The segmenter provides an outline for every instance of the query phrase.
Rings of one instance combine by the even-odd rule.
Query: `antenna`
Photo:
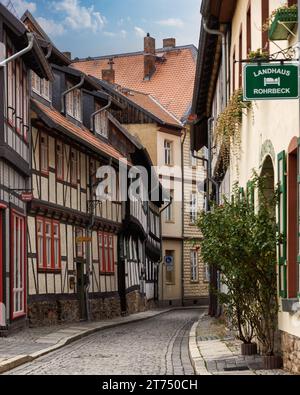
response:
[[[0,4],[1,3],[13,14],[18,18],[19,18],[19,16],[13,3],[12,0],[0,0]]]

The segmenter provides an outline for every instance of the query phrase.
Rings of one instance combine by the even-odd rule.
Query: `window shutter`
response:
[[[278,229],[281,236],[278,247],[279,271],[279,291],[282,298],[287,298],[287,191],[286,160],[286,155],[285,150],[278,155],[278,182],[279,190],[278,213]]]
[[[297,226],[297,246],[298,244],[297,250],[298,250],[297,254],[298,272],[298,295],[300,298],[300,139],[298,139],[298,144],[297,159],[298,163],[297,168],[297,194],[298,198],[297,211],[297,219],[298,217]]]

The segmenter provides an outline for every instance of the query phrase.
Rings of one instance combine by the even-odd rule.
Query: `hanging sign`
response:
[[[247,64],[244,68],[244,101],[265,100],[274,100],[295,99],[299,99],[299,84],[298,80],[299,76],[297,64],[288,64],[275,63],[271,64]]]
[[[31,192],[22,192],[21,195],[21,200],[24,202],[31,202],[33,199],[33,193]]]

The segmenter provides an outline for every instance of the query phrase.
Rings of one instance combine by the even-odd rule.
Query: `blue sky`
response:
[[[46,0],[11,0],[20,15],[27,7],[38,20],[45,30],[60,49],[71,51],[73,57],[83,57],[143,50],[143,37],[148,31],[157,41],[157,47],[161,47],[163,38],[176,37],[178,45],[193,44],[198,45],[200,22],[200,0]]]

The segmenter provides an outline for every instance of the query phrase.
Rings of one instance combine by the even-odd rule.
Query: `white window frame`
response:
[[[171,166],[173,162],[173,142],[168,140],[165,140],[164,143],[164,161],[166,166]]]
[[[199,280],[198,260],[198,254],[197,250],[191,250],[190,253],[190,257],[191,275],[191,282],[198,282]]]
[[[94,122],[95,132],[99,135],[105,138],[108,138],[108,128],[109,124],[108,121],[107,112],[105,111],[103,111],[101,112],[95,116]],[[101,108],[101,106],[97,103],[96,102],[95,111],[99,111]]]
[[[190,195],[190,223],[193,225],[195,225],[197,220],[198,210],[198,199],[197,194],[196,192],[192,192]]]
[[[81,90],[79,89],[75,89],[66,95],[66,111],[69,116],[77,120],[77,121],[82,122],[82,109]],[[72,88],[72,84],[68,82],[67,87],[68,90]]]
[[[51,102],[50,93],[50,81],[40,78],[37,74],[32,71],[31,74],[32,91],[38,95],[42,97],[48,101]]]

